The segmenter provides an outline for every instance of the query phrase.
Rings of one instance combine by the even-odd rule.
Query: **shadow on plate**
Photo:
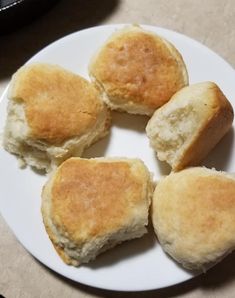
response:
[[[149,117],[141,115],[127,114],[129,113],[121,112],[114,112],[113,110],[112,115],[112,124],[117,127],[124,129],[131,130],[133,130],[139,133],[144,134],[145,134],[145,130]]]
[[[36,167],[30,166],[30,170],[32,170],[36,175],[41,176],[45,176],[46,178],[47,175],[46,170],[42,169],[37,169]],[[23,168],[27,168],[27,164],[26,166]]]
[[[108,147],[111,137],[111,131],[106,137],[93,144],[93,145],[85,150],[82,156],[82,158],[90,158],[101,157],[105,156],[106,150],[107,152]]]
[[[234,137],[234,130],[232,127],[229,131],[215,147],[208,155],[205,160],[201,163],[201,166],[204,166],[210,168],[214,168],[221,171],[226,171],[230,162],[234,149],[233,145]],[[159,161],[157,157],[157,155],[155,155],[156,159],[156,164],[158,168],[158,169],[163,176],[169,175],[171,171],[171,167],[165,162]]]
[[[121,261],[126,261],[126,259],[129,259],[138,255],[145,253],[154,246],[158,244],[157,243],[155,235],[151,226],[147,228],[149,232],[142,237],[137,239],[133,239],[122,243],[109,250],[105,251],[105,252],[98,256],[96,260],[91,262],[84,266],[91,268],[92,269],[99,269],[99,268],[111,266]]]
[[[202,164],[202,165],[210,168],[214,168],[217,170],[226,171],[233,153],[234,149],[233,145],[234,137],[234,130],[232,127],[229,131],[216,146],[208,155],[207,157]]]
[[[157,158],[157,154],[155,154],[156,164],[157,167],[160,172],[161,176],[166,176],[170,174],[171,172],[171,167],[165,162],[161,161]]]
[[[86,294],[102,297],[117,298],[152,298],[150,297],[166,298],[177,297],[181,295],[186,295],[193,291],[196,298],[202,295],[201,291],[208,291],[208,296],[211,289],[211,295],[212,295],[221,288],[235,281],[235,252],[232,253],[219,263],[205,273],[185,282],[175,285],[169,287],[156,290],[136,292],[118,292],[90,287],[71,280],[58,274],[35,259],[35,261],[55,278],[66,285],[78,290]],[[148,272],[146,272],[146,277],[147,279]],[[196,292],[198,289],[198,293]]]
[[[119,3],[119,0],[104,0],[100,1],[92,0],[88,1],[76,0],[72,0],[68,1],[64,0],[60,0],[53,8],[45,14],[28,25],[10,34],[0,36],[0,70],[1,68],[0,79],[8,78],[21,66],[30,58],[40,50],[52,42],[64,36],[76,31],[89,27],[102,24],[116,9]],[[74,59],[79,59],[79,57],[74,57]]]

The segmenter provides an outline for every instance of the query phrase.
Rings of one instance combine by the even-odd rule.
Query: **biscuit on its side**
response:
[[[175,92],[188,84],[188,77],[186,67],[180,54],[172,44],[163,38],[149,31],[147,31],[138,26],[132,25],[116,31],[106,42],[94,56],[90,63],[89,68],[90,76],[100,91],[103,99],[111,109],[125,111],[129,113],[136,114],[152,115],[155,110],[167,102]]]
[[[216,84],[211,82],[202,82],[186,87],[176,93],[169,102],[155,112],[149,121],[146,128],[147,135],[150,140],[150,145],[157,153],[159,160],[167,162],[175,172],[188,166],[194,166],[199,164],[228,131],[231,128],[234,116],[232,107],[230,103]]]
[[[9,99],[8,112],[4,135],[4,146],[6,150],[17,155],[23,162],[31,166],[48,171],[59,164],[64,160],[71,156],[81,156],[83,150],[94,142],[108,133],[110,119],[110,115],[103,101],[101,100],[97,91],[88,81],[81,77],[56,65],[41,63],[37,63],[24,66],[14,74],[9,87],[8,95]]]
[[[193,270],[205,271],[223,258],[235,248],[235,177],[224,172],[219,172],[201,167],[186,169],[176,173],[172,173],[168,176],[159,182],[154,192],[152,207],[152,219],[155,231],[163,249],[186,268]]]
[[[148,212],[153,189],[151,177],[143,162],[137,159],[132,159],[96,158],[92,159],[70,158],[61,164],[52,174],[49,180],[44,187],[42,193],[42,214],[46,230],[55,248],[65,263],[77,266],[82,263],[86,263],[93,259],[102,252],[126,240],[140,237],[147,232],[146,227],[148,223]]]

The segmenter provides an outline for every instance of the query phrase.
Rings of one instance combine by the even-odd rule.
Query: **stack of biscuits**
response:
[[[231,128],[233,120],[233,107],[218,86],[212,82],[205,82],[189,85],[187,69],[182,57],[174,45],[165,39],[138,26],[132,25],[116,31],[94,55],[89,64],[89,73],[91,82],[59,66],[43,63],[26,64],[13,75],[8,92],[8,113],[4,134],[4,146],[7,151],[16,155],[23,165],[27,165],[51,174],[42,191],[42,214],[45,228],[56,250],[65,263],[76,266],[93,260],[98,255],[124,241],[140,237],[147,233],[149,213],[157,237],[164,251],[188,269],[204,271],[224,257],[235,248],[235,178],[230,174],[199,166],[201,162]],[[157,183],[153,182],[152,175],[140,159],[120,157],[107,157],[86,159],[81,157],[85,149],[108,134],[111,124],[111,110],[150,116],[146,131],[150,146],[155,150],[159,160],[167,162],[172,168],[170,175],[161,178]]]

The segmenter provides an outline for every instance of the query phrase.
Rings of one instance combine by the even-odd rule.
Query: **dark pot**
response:
[[[59,0],[0,0],[0,34],[2,34],[15,30],[24,25],[30,22],[48,9]]]

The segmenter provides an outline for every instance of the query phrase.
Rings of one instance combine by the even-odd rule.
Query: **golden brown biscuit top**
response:
[[[195,250],[196,254],[200,254],[200,251],[223,250],[232,240],[235,244],[234,234],[235,230],[235,183],[234,179],[225,177],[221,175],[211,174],[205,175],[201,174],[203,170],[199,170],[195,169],[185,170],[176,174],[171,175],[160,183],[157,187],[154,196],[154,208],[156,208],[156,216],[153,220],[159,220],[160,227],[164,227],[164,233],[170,235],[168,240],[173,236],[176,242],[178,239],[176,250],[183,252],[190,248],[190,254]]]
[[[90,83],[81,77],[70,72],[58,66],[46,64],[34,64],[21,68],[14,76],[10,96],[12,98],[22,100],[25,105],[25,111],[27,122],[30,128],[30,133],[32,137],[52,142],[60,142],[68,138],[81,135],[91,128],[95,124],[98,115],[101,111],[103,107],[97,92]]]
[[[154,109],[162,105],[169,100],[174,93],[188,83],[187,72],[182,58],[175,48],[171,44],[159,37],[145,32],[140,29],[131,29],[116,34],[109,40],[94,59],[90,69],[91,74],[101,83],[109,96],[111,96],[113,101],[123,100],[145,105]]]
[[[51,190],[51,218],[56,226],[73,241],[82,241],[90,237],[101,236],[126,226],[129,217],[133,218],[133,214],[136,208],[142,204],[146,204],[146,197],[143,191],[144,184],[143,180],[146,174],[142,167],[138,165],[136,173],[133,173],[132,166],[126,162],[106,162],[80,159],[76,158],[71,158],[62,164],[56,173]]]

